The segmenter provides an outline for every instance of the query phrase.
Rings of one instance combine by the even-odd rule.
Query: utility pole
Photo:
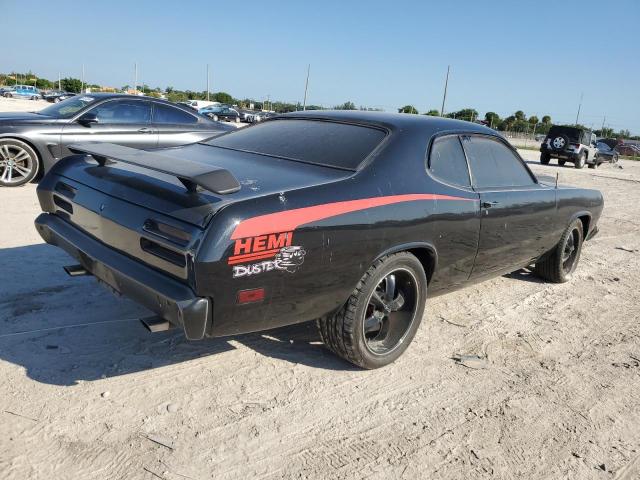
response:
[[[209,95],[210,90],[209,85],[210,85],[209,72],[209,65],[208,63],[206,67],[207,75],[207,101],[211,100],[210,99],[210,93]]]
[[[307,110],[306,109],[306,105],[307,95],[309,76],[310,68],[310,64],[308,64],[307,74],[306,79],[304,95],[303,107],[303,111]]]
[[[137,80],[138,76],[137,69],[137,63],[134,62],[134,91],[136,95],[137,93]]]
[[[450,64],[447,69],[444,92],[441,110],[440,112],[440,116],[444,116],[445,103],[447,94],[448,82],[450,70]]]
[[[58,80],[58,90],[61,90],[61,75],[59,71]]]
[[[579,116],[581,108],[581,106],[583,99],[583,93],[581,93],[580,100],[576,117],[576,125],[578,125],[579,120]]]

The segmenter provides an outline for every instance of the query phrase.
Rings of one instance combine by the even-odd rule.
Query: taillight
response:
[[[265,299],[265,292],[264,288],[256,288],[258,289],[242,290],[237,292],[237,304],[243,304],[259,302]]]

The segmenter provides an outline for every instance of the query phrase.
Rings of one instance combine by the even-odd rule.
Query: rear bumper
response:
[[[209,299],[196,296],[189,287],[110,248],[79,230],[55,215],[43,213],[35,221],[36,228],[41,236],[47,243],[60,247],[77,260],[83,267],[100,281],[119,293],[139,303],[171,323],[184,328],[185,336],[190,340],[202,339],[211,323],[212,307]]]

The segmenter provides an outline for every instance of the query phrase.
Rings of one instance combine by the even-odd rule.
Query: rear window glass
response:
[[[273,120],[234,132],[211,140],[206,143],[214,146],[275,156],[303,162],[353,170],[379,145],[386,135],[384,131],[368,127],[324,121],[279,119]]]

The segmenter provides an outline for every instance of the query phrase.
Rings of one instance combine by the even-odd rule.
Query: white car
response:
[[[205,107],[214,106],[219,106],[222,104],[219,102],[212,101],[198,100],[190,100],[186,102],[193,108],[198,111],[201,109]]]

